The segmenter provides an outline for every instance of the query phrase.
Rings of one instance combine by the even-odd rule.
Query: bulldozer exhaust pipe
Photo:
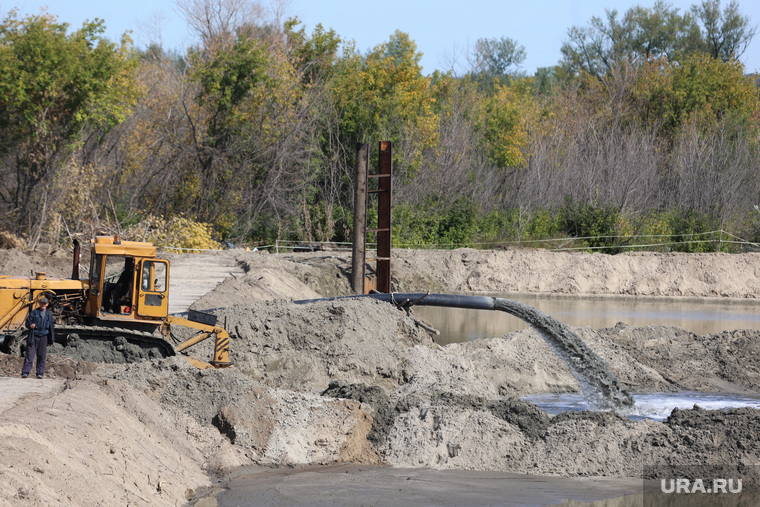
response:
[[[74,238],[73,242],[74,244],[73,263],[73,267],[71,279],[74,280],[79,280],[80,258],[80,244],[78,240]]]

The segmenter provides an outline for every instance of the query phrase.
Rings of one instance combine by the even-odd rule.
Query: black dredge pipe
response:
[[[550,347],[567,365],[579,384],[581,391],[589,402],[597,409],[624,409],[634,406],[633,397],[609,371],[605,362],[565,325],[531,306],[518,302],[496,297],[422,293],[372,293],[372,294],[294,301],[295,304],[304,304],[322,301],[333,301],[352,298],[370,298],[394,304],[402,309],[415,305],[484,310],[497,310],[506,312],[523,320],[533,327]]]
[[[370,293],[372,294],[335,297],[293,301],[296,304],[303,304],[324,301],[331,301],[343,299],[358,298],[370,298],[379,300],[402,306],[411,306],[415,305],[426,306],[434,306],[469,309],[486,310],[495,310],[495,300],[498,298],[483,296],[457,295],[430,293]]]

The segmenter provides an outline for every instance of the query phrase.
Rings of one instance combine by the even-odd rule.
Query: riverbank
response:
[[[350,255],[340,251],[279,255],[230,250],[214,256],[228,256],[245,272],[228,278],[194,303],[195,308],[214,311],[230,330],[233,370],[197,371],[178,358],[121,365],[97,365],[73,357],[51,356],[50,378],[66,380],[56,392],[30,393],[1,413],[5,463],[0,497],[14,505],[78,505],[111,499],[172,505],[208,499],[202,493],[242,465],[255,465],[283,470],[301,466],[346,463],[443,470],[524,473],[540,476],[640,479],[650,464],[667,464],[676,468],[711,462],[751,467],[760,455],[760,412],[751,408],[727,411],[679,410],[664,422],[633,421],[613,413],[593,412],[552,416],[517,398],[530,393],[578,391],[578,381],[533,329],[464,344],[437,345],[415,317],[382,302],[349,300],[295,306],[287,300],[349,294]],[[753,298],[760,286],[760,255],[629,254],[614,256],[523,250],[496,252],[463,251],[447,252],[399,252],[394,255],[394,284],[400,291],[514,291],[548,293]],[[671,326],[620,326],[604,329],[572,328],[629,390],[638,391],[760,392],[760,332],[743,330],[699,336]],[[68,273],[63,256],[39,259],[0,251],[19,266]],[[200,279],[197,256],[187,269],[181,256],[172,255],[172,281],[190,275]],[[14,377],[20,368],[19,358],[2,357],[2,373]]]

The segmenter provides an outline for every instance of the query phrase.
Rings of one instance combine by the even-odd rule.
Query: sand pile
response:
[[[33,267],[28,256],[16,249],[12,249],[6,250],[0,249],[0,266],[4,267],[2,274],[12,276],[30,276],[33,269]]]
[[[283,301],[252,302],[246,305],[238,304],[215,312],[220,322],[226,322],[231,335],[231,359],[240,371],[273,387],[319,393],[327,388],[331,380],[338,379],[351,382],[364,382],[386,388],[393,388],[407,382],[410,376],[408,357],[408,349],[415,345],[434,347],[431,337],[402,312],[388,304],[368,299],[346,299],[299,305]]]
[[[440,252],[395,249],[393,271],[397,290],[403,292],[423,290],[434,292],[514,292],[568,294],[606,294],[613,295],[720,297],[756,299],[760,296],[760,253],[730,254],[715,253],[703,254],[635,252],[612,255],[525,249],[514,249],[502,251],[483,251],[467,249]]]
[[[459,398],[433,398],[408,411],[400,413],[385,445],[383,457],[396,466],[424,466],[438,468],[516,471],[540,475],[641,477],[645,467],[655,465],[683,467],[717,463],[750,468],[756,465],[759,446],[755,436],[760,420],[757,409],[737,409],[724,412],[693,410],[680,411],[663,423],[648,421],[633,421],[614,413],[590,412],[568,413],[546,418],[533,415],[522,418],[526,427],[521,427],[512,420],[516,414],[527,414],[531,407],[512,406],[503,411],[499,403]]]
[[[0,275],[29,277],[34,272],[45,272],[48,277],[63,278],[70,277],[72,273],[72,252],[64,249],[49,251],[42,248],[35,252],[24,252],[16,248],[0,249]],[[81,259],[88,259],[89,250],[83,249]]]
[[[515,471],[551,475],[574,476],[608,475],[640,477],[645,466],[656,465],[682,466],[709,463],[755,464],[760,444],[754,436],[760,427],[760,410],[746,409],[719,412],[696,410],[680,411],[665,422],[635,421],[614,413],[589,412],[549,416],[530,404],[511,397],[536,392],[576,390],[577,386],[565,365],[552,358],[549,349],[533,331],[521,331],[504,337],[448,346],[438,354],[415,347],[413,360],[414,374],[410,382],[394,391],[391,396],[395,404],[396,419],[383,448],[382,456],[395,466],[424,466],[438,468]],[[716,388],[727,384],[723,377],[731,378],[734,389],[742,387],[741,379],[753,376],[757,370],[757,359],[728,366],[723,372],[712,370],[710,363],[693,369],[688,381],[676,385],[663,377],[680,361],[678,351],[690,348],[689,342],[667,344],[672,352],[670,361],[652,361],[624,352],[615,337],[635,334],[656,336],[656,329],[616,328],[610,330],[575,329],[582,336],[595,336],[587,342],[601,357],[616,358],[609,362],[612,372],[641,391],[692,389],[697,386]],[[728,335],[703,338],[707,341],[731,342]],[[521,365],[512,358],[530,359]]]
[[[621,380],[639,391],[668,391],[689,390],[707,392],[726,392],[733,393],[756,392],[760,391],[760,372],[758,360],[760,356],[760,333],[755,330],[743,330],[727,331],[716,334],[698,335],[675,327],[661,326],[636,327],[620,325],[612,328],[595,331],[586,328],[581,334],[584,340],[591,345],[605,347],[605,342],[615,348],[605,353],[607,361]],[[657,376],[647,380],[647,372],[657,371]],[[658,382],[659,377],[665,382]]]
[[[244,455],[212,426],[199,423],[172,406],[155,401],[127,383],[89,375],[85,378],[64,380],[46,379],[51,390],[45,394],[26,395],[20,404],[3,411],[0,429],[0,446],[3,464],[0,485],[0,503],[7,505],[89,505],[108,504],[177,505],[196,495],[197,489],[211,487],[210,475],[248,463]],[[3,389],[9,389],[9,382],[23,382],[15,378],[3,382]]]
[[[353,401],[324,398],[318,395],[268,387],[250,377],[237,368],[224,370],[196,370],[180,357],[163,360],[136,363],[121,370],[114,370],[112,378],[125,382],[144,391],[160,405],[173,407],[202,425],[215,428],[245,454],[251,464],[279,465],[344,461],[377,462],[377,454],[368,444],[366,438],[371,426],[371,409]]]

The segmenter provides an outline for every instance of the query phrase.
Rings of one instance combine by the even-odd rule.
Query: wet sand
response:
[[[427,506],[484,506],[488,505],[511,506],[539,506],[575,502],[590,502],[619,498],[623,503],[634,494],[640,499],[643,489],[642,479],[601,477],[567,478],[500,472],[449,470],[436,470],[425,468],[399,468],[344,464],[340,465],[312,466],[289,469],[248,469],[241,472],[225,484],[225,491],[196,504],[200,507],[265,506],[293,505],[336,506],[395,506],[404,505]],[[616,503],[605,503],[608,507]]]

